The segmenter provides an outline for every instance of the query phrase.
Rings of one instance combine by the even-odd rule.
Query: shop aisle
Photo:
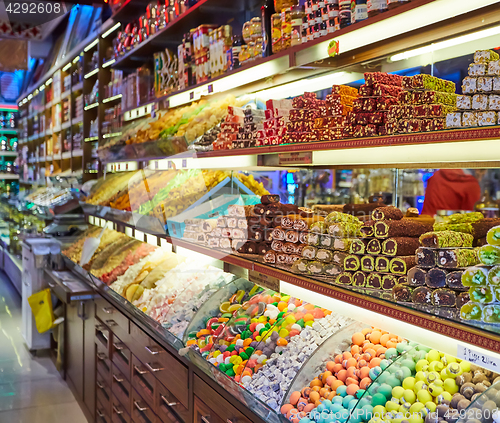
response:
[[[21,301],[19,296],[4,273],[0,271],[0,423],[68,423],[86,423],[85,417],[68,386],[58,373],[53,363],[49,357],[36,357],[31,355],[25,346],[21,332]]]

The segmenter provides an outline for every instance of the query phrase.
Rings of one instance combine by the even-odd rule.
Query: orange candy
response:
[[[293,405],[296,405],[301,397],[301,392],[297,391],[294,391],[290,396],[289,402]]]
[[[351,367],[355,367],[357,364],[357,360],[355,358],[351,357],[343,362],[342,365],[347,369]]]
[[[334,367],[336,363],[332,361],[330,361],[326,363],[326,366],[327,370],[333,373],[335,371],[334,368]]]
[[[320,389],[319,393],[321,397],[326,398],[331,391],[330,388],[326,387],[324,387]]]
[[[369,364],[370,369],[380,365],[381,361],[382,360],[378,357],[373,357]]]
[[[353,356],[360,353],[361,349],[360,350],[360,346],[356,345],[353,345],[351,348],[351,353]]]
[[[301,391],[301,393],[302,397],[307,399],[307,397],[308,399],[311,391],[311,388],[309,387],[304,387]]]
[[[283,301],[280,301],[277,306],[280,311],[282,311],[287,307],[287,303]]]
[[[362,389],[366,389],[371,383],[371,378],[367,377],[364,377],[361,381],[359,385],[360,388]]]
[[[359,369],[359,373],[358,377],[361,379],[367,378],[369,375],[370,367],[368,366],[366,366]]]
[[[329,376],[326,380],[326,384],[330,386],[336,381],[337,381],[337,378],[336,377],[332,375],[333,376]]]
[[[309,400],[310,402],[315,403],[320,399],[320,395],[319,392],[316,392],[314,391],[310,393]]]
[[[380,337],[381,339],[382,333],[379,331],[375,330],[374,332],[373,330],[369,337],[370,342],[374,344],[378,344],[380,341]]]
[[[348,385],[346,391],[347,395],[355,395],[358,390],[359,390],[359,386],[358,386],[354,384],[350,384],[352,385]]]
[[[365,335],[371,332],[373,330],[370,328],[365,328],[362,330],[362,334]]]
[[[310,383],[310,387],[321,386],[323,385],[321,381],[317,378],[313,379]]]
[[[326,384],[327,382],[328,377],[332,376],[332,372],[328,371],[327,371],[323,373],[322,380],[323,384]]]
[[[315,407],[315,405],[311,403],[307,405],[306,405],[303,410],[304,413],[308,413],[314,409]]]
[[[345,382],[347,378],[347,370],[343,369],[339,371],[337,375],[338,380],[342,380],[340,381]]]
[[[339,380],[337,380],[332,383],[331,382],[330,388],[331,386],[332,391],[336,391],[340,385],[341,386],[344,385],[343,381]]]
[[[311,314],[309,313],[304,315],[303,320],[305,322],[312,321],[314,320],[314,316]]]
[[[286,404],[282,406],[280,410],[283,415],[287,415],[289,411],[293,409],[294,408],[293,405],[289,404]]]
[[[363,333],[357,332],[352,335],[352,342],[356,345],[361,346],[365,340],[365,337]]]
[[[357,370],[355,366],[352,366],[347,368],[347,377],[352,377],[356,375]]]

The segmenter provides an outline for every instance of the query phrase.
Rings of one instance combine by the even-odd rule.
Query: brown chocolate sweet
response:
[[[275,194],[270,194],[266,195],[263,195],[261,198],[261,202],[263,205],[267,205],[273,203],[278,203],[280,202],[280,198],[279,195]]]
[[[459,309],[464,305],[470,301],[470,296],[468,291],[466,292],[461,292],[456,298],[456,307]]]
[[[419,304],[432,304],[432,291],[427,287],[425,286],[416,287],[412,294],[412,302]]]
[[[285,231],[280,227],[274,227],[276,228],[272,229],[272,238],[273,240],[277,240],[284,241],[285,239]]]
[[[366,283],[366,275],[365,273],[361,271],[356,271],[352,276],[352,285],[355,286],[360,287],[364,287]]]
[[[414,287],[419,286],[424,286],[426,282],[427,271],[416,266],[408,270],[407,277],[407,281],[409,285]]]
[[[380,254],[382,249],[380,241],[377,239],[371,239],[367,244],[366,249],[366,253],[374,255],[376,255]]]
[[[419,247],[416,252],[417,264],[418,266],[428,268],[434,267],[438,264],[436,260],[437,258],[436,250],[431,248]]]
[[[375,268],[374,262],[375,260],[373,256],[366,255],[361,258],[361,270],[365,272],[372,272],[376,269]]]
[[[463,271],[453,271],[449,273],[448,274],[446,278],[446,284],[448,288],[455,290],[464,291],[468,290],[468,287],[464,287],[462,283],[462,279]]]
[[[440,288],[442,289],[437,289],[432,292],[432,304],[439,307],[456,307],[456,295],[454,291],[444,288]]]
[[[383,241],[382,246],[382,254],[392,256],[406,256],[413,255],[419,247],[419,242],[418,238],[404,237],[394,237]]]
[[[401,256],[393,258],[390,263],[390,269],[391,273],[405,275],[409,269],[415,266],[416,262],[415,254],[412,256]]]
[[[352,285],[352,274],[348,272],[343,272],[337,277],[336,281],[338,284],[345,285]]]
[[[381,273],[387,273],[389,272],[390,262],[390,258],[382,256],[380,256],[375,258],[375,271]]]
[[[359,239],[353,239],[351,243],[349,252],[352,254],[358,254],[360,255],[365,254],[366,249],[366,245],[368,242],[367,240]]]
[[[432,229],[432,225],[418,222],[411,219],[403,219],[399,220],[387,221],[377,221],[374,225],[374,236],[378,238],[401,237],[418,237]]]
[[[412,300],[412,293],[414,288],[404,284],[397,284],[392,288],[393,299],[398,302],[411,302]]]
[[[360,260],[358,256],[354,255],[349,255],[345,258],[344,263],[344,269],[347,271],[354,271],[352,272],[359,270],[360,266]]]
[[[366,283],[366,287],[376,289],[380,289],[382,281],[381,280],[381,275],[380,275],[376,273],[371,273],[367,275]]]
[[[446,285],[447,272],[445,270],[438,268],[432,268],[427,272],[426,277],[426,285],[431,288],[444,288]]]
[[[384,274],[386,275],[382,275],[382,289],[388,291],[392,291],[393,288],[396,284],[397,279],[396,278],[394,275],[388,274]]]
[[[367,221],[361,226],[360,231],[362,236],[366,238],[369,238],[374,236],[374,227],[375,221]]]
[[[270,250],[266,252],[264,256],[264,260],[266,263],[275,264],[276,262],[276,253],[272,250]]]
[[[392,206],[385,206],[383,207],[379,207],[373,210],[372,216],[374,220],[380,221],[381,220],[401,220],[403,217],[403,213],[399,208]]]
[[[344,205],[343,210],[344,213],[354,215],[352,216],[361,217],[371,215],[373,211],[377,208],[381,206],[381,203],[367,203],[365,204],[348,204]]]

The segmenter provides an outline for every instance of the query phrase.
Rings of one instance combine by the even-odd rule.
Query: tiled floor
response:
[[[68,386],[58,373],[50,357],[36,357],[29,353],[25,345],[21,332],[21,303],[19,295],[3,272],[0,271],[0,423],[68,423],[87,423],[86,419]]]

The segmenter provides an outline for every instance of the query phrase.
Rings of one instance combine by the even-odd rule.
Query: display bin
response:
[[[462,423],[475,422],[486,423],[497,422],[500,417],[500,379],[498,382],[494,383],[485,391],[474,399],[466,409],[459,410],[459,419],[456,423]]]

